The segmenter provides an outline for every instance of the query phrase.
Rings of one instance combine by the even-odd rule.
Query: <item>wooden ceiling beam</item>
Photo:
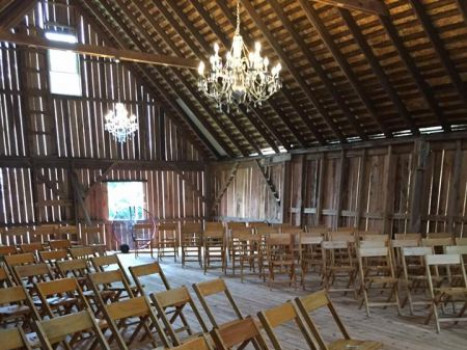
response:
[[[307,126],[307,127],[320,144],[325,144],[326,142],[320,133],[316,134],[311,130],[315,127],[311,124],[310,119],[305,114],[296,104],[292,102],[291,96],[283,86],[278,93],[282,95],[287,101],[292,108]],[[234,28],[236,24],[236,19],[234,15],[225,2],[217,0],[216,3],[222,11],[229,21]],[[277,115],[281,121],[282,121],[299,143],[303,143],[296,137],[296,132],[290,128],[287,123],[287,119],[283,117],[275,104],[271,103],[274,99],[269,99],[267,102]],[[251,46],[253,42],[250,35],[240,28],[241,34],[247,46]],[[289,149],[288,145],[283,147],[287,150]],[[269,127],[269,123],[265,124]]]
[[[340,8],[344,8],[350,10],[356,10],[364,12],[375,15],[385,16],[389,13],[387,9],[384,5],[384,1],[376,0],[311,0],[320,3],[332,5]]]
[[[464,105],[467,106],[467,90],[463,81],[459,73],[456,69],[454,62],[452,61],[444,44],[434,25],[420,0],[409,0],[415,13],[421,24],[443,66],[448,74],[455,89]]]
[[[98,0],[100,4],[104,7],[107,13],[111,16],[113,21],[119,26],[132,41],[135,46],[141,51],[146,50],[139,39],[127,25],[123,21],[121,15],[117,14],[105,0]],[[189,91],[206,112],[218,125],[222,130],[223,126],[213,111],[211,111],[210,107],[197,97],[197,92],[193,90],[190,84],[186,83],[183,76],[179,71],[174,69],[172,72],[178,79]],[[188,106],[193,113],[195,113],[196,109],[187,96],[179,91],[179,89],[173,82],[170,76],[161,70],[158,71],[158,72],[176,95]],[[205,120],[200,115],[196,115],[197,118],[229,155],[231,158],[233,155],[233,149],[222,139],[217,131],[212,127],[210,123]],[[128,20],[132,22],[133,28],[138,30],[142,36],[144,36],[147,43],[155,53],[157,50],[157,46],[152,43],[153,38],[139,25],[132,16],[128,16]],[[226,136],[232,143],[234,147],[238,149],[243,156],[249,155],[231,138],[229,134],[223,131]],[[122,3],[119,8],[123,8]]]
[[[0,14],[0,30],[8,30],[16,26],[25,16],[28,12],[32,10],[37,3],[37,0],[18,0],[10,3],[4,8],[2,10]]]
[[[289,71],[308,99],[314,106],[318,112],[341,143],[345,143],[346,141],[344,136],[331,117],[328,112],[320,103],[307,84],[304,78],[300,74],[289,57],[279,45],[265,24],[252,5],[249,0],[240,0],[250,17],[258,28],[266,38],[268,42],[283,63],[285,68]],[[309,123],[312,132],[317,139],[321,136],[315,126]]]
[[[31,36],[20,34],[15,34],[2,30],[0,33],[0,41],[10,42],[15,44],[46,49],[51,49],[71,51],[80,54],[103,58],[117,58],[123,61],[148,64],[193,69],[197,69],[198,63],[197,61],[180,57],[168,56],[130,50],[121,49],[117,49],[110,47],[96,46],[84,44],[73,44],[51,41],[41,37],[35,36]]]
[[[328,76],[303,39],[285,14],[277,0],[270,0],[269,3],[284,26],[287,31],[291,34],[295,42],[310,63],[324,85],[326,89],[334,99],[338,106],[342,111],[345,117],[349,120],[360,139],[367,140],[368,138],[364,133],[360,125],[359,121],[355,118],[354,114],[346,103],[341,95],[332,82],[328,77]]]
[[[464,0],[456,0],[456,1],[461,12],[463,16],[464,20],[467,26],[467,2]]]
[[[155,84],[152,77],[139,65],[133,62],[133,67],[138,70],[152,87],[150,89],[155,96],[159,96],[163,101],[162,104],[171,115],[170,110],[174,111],[178,118],[177,120],[173,114],[171,119],[175,122],[177,126],[183,129],[187,127],[195,134],[198,139],[211,153],[217,159],[221,158],[219,153],[194,124],[177,103],[169,96],[165,90],[160,88],[159,85]],[[95,7],[90,5],[89,2],[83,0],[79,0],[80,9],[85,17],[93,27],[93,30],[100,34],[102,38],[106,38],[108,40],[112,39],[116,44],[122,48],[126,48],[126,45],[121,38],[114,33],[113,28],[110,28],[108,23],[104,21],[100,13],[97,13]],[[187,135],[188,139],[195,144],[197,143]],[[102,36],[104,28],[107,34]],[[153,88],[157,90],[158,94],[154,93]],[[182,120],[186,125],[181,124]]]
[[[438,120],[444,131],[451,131],[450,125],[446,122],[445,113],[436,100],[431,87],[427,82],[422,75],[415,62],[409,53],[395,26],[389,16],[380,16],[379,18],[382,25],[397,51],[401,59],[404,63],[408,71],[412,76],[417,86],[419,91],[432,112]]]
[[[396,90],[392,85],[392,84],[371,48],[352,15],[348,10],[339,8],[339,11],[344,21],[352,34],[360,49],[369,63],[372,70],[378,79],[381,85],[391,100],[398,113],[404,120],[407,124],[408,127],[414,135],[419,135],[419,131],[414,122],[410,114]]]
[[[351,85],[370,114],[377,123],[386,137],[392,137],[391,133],[389,132],[379,116],[378,112],[370,99],[363,90],[362,86],[347,60],[341,52],[323,23],[315,9],[309,4],[308,0],[298,0],[306,16],[318,33],[321,39],[330,52],[349,81]]]
[[[173,53],[181,57],[183,54],[177,46],[173,42],[168,36],[166,32],[162,29],[158,22],[154,18],[154,17],[149,15],[147,11],[142,5],[141,3],[135,2],[131,4],[136,6],[141,15],[149,22],[156,31],[163,41],[170,49]],[[253,149],[260,154],[261,154],[260,148],[255,140],[246,132],[245,128],[241,126],[235,116],[230,115],[230,113],[226,113],[227,118],[229,119],[238,131],[247,141]],[[192,73],[193,79],[197,79],[198,77]]]

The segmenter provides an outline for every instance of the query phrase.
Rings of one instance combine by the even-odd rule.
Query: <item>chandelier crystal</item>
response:
[[[239,3],[237,0],[237,19],[236,28],[231,49],[227,52],[224,64],[219,54],[219,45],[214,43],[214,55],[210,56],[210,61],[211,71],[205,75],[205,66],[204,62],[200,62],[198,69],[200,78],[198,84],[199,89],[208,96],[214,99],[220,109],[225,106],[229,109],[230,105],[235,104],[243,104],[248,107],[251,105],[256,106],[260,105],[281,88],[281,82],[279,76],[281,68],[280,62],[269,70],[269,59],[261,56],[261,44],[256,41],[254,52],[249,52],[240,33],[240,12]]]
[[[119,60],[116,60],[117,66],[117,90],[119,103],[118,101],[114,106],[114,109],[109,111],[104,118],[105,123],[104,126],[105,130],[109,132],[113,137],[116,140],[121,143],[123,143],[134,138],[134,134],[138,129],[138,122],[136,116],[128,112],[123,103],[120,102],[120,83]]]

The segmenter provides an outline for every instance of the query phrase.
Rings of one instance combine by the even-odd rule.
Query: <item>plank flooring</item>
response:
[[[364,308],[359,309],[359,303],[352,298],[335,293],[332,298],[343,321],[353,338],[374,340],[382,342],[386,350],[467,350],[467,324],[443,325],[440,335],[436,333],[434,323],[424,324],[423,312],[417,317],[409,317],[407,308],[403,309],[403,316],[398,316],[395,308],[379,309],[374,309],[371,316],[367,318]],[[169,257],[161,264],[172,288],[184,285],[188,286],[208,327],[211,326],[191,287],[191,284],[219,277],[224,277],[230,289],[242,312],[246,314],[256,315],[258,311],[270,308],[298,296],[315,291],[320,288],[316,276],[304,292],[301,287],[295,289],[282,285],[271,290],[257,276],[249,276],[243,284],[238,276],[226,276],[219,270],[211,270],[206,274],[195,264],[182,268],[179,262],[175,263]],[[308,348],[295,324],[289,324],[278,329],[278,337],[286,350],[299,350]],[[322,333],[328,339],[332,339],[338,334],[336,328],[326,313],[318,312],[316,316],[316,322],[322,326]],[[234,318],[233,313],[223,299],[213,299],[212,307],[220,321],[228,321]],[[120,254],[121,261],[126,267],[134,265],[148,263],[153,260],[147,254],[135,259],[133,254]],[[144,280],[147,291],[153,291],[162,290],[159,282],[155,278]],[[189,320],[194,320],[191,314],[187,313]]]

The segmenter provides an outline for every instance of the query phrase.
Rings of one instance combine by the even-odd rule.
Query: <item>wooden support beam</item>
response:
[[[458,140],[456,143],[456,148],[454,158],[453,171],[452,180],[450,185],[448,199],[447,213],[448,217],[447,228],[448,226],[448,232],[455,233],[455,223],[454,218],[459,212],[459,208],[458,208],[461,196],[460,185],[462,169],[463,152],[462,149],[462,141]]]
[[[374,106],[373,103],[363,90],[358,78],[347,60],[341,52],[337,45],[323,23],[315,9],[310,4],[307,0],[298,0],[307,18],[312,24],[323,42],[330,52],[349,81],[351,85],[370,114],[377,123],[387,138],[392,136],[382,121],[377,110]]]
[[[424,176],[430,152],[430,144],[421,139],[414,142],[414,163],[412,187],[411,191],[410,214],[410,232],[420,232],[421,228],[422,203],[423,197],[423,184]]]
[[[69,177],[72,185],[73,191],[73,195],[75,211],[75,220],[78,225],[78,208],[81,209],[84,216],[85,222],[88,226],[92,224],[88,211],[85,204],[85,194],[83,186],[79,182],[78,176],[72,167],[69,171]]]
[[[325,108],[321,104],[313,93],[303,77],[302,77],[292,61],[282,48],[278,45],[277,41],[273,36],[262,19],[258,14],[252,4],[247,0],[241,0],[244,7],[255,24],[261,31],[268,41],[269,44],[284,64],[284,68],[289,71],[309,101],[312,103],[331,130],[340,142],[345,143],[345,138],[344,136]],[[320,132],[310,123],[311,131],[318,139]]]
[[[203,143],[216,158],[219,159],[220,155],[214,147],[199,130],[181,108],[167,92],[154,82],[154,77],[141,67],[134,63],[134,68],[139,71],[149,84],[153,87],[148,89],[164,101],[165,107],[175,112],[171,119],[181,128],[188,126],[196,135],[198,139]],[[80,9],[90,23],[94,26],[94,30],[100,33],[104,33],[101,29],[105,30],[106,34],[101,36],[110,39],[120,47],[126,49],[126,45],[122,39],[122,38],[115,34],[114,30],[109,25],[102,17],[95,7],[88,2],[83,0],[80,0]],[[181,121],[183,121],[186,125],[182,126]],[[154,88],[159,93],[155,94]],[[175,114],[179,118],[175,119]]]
[[[467,106],[467,90],[463,81],[459,73],[456,69],[454,62],[452,61],[446,48],[438,32],[420,0],[409,0],[410,3],[413,9],[432,45],[441,62],[449,76],[454,87],[464,105]]]
[[[420,92],[431,110],[438,120],[444,131],[451,131],[450,125],[446,122],[445,113],[436,100],[431,87],[422,75],[417,65],[405,46],[404,43],[391,19],[387,16],[380,16],[379,19],[391,41],[398,52],[401,59],[404,63],[408,71],[412,76]]]
[[[284,27],[292,36],[295,42],[308,60],[324,85],[327,91],[331,94],[338,106],[342,111],[344,115],[352,125],[358,136],[363,140],[367,140],[368,138],[364,133],[359,123],[356,119],[354,114],[344,100],[344,99],[336,88],[331,80],[311,51],[309,47],[300,35],[284,12],[282,7],[277,0],[270,0],[269,3],[274,10]]]
[[[344,180],[346,172],[347,164],[346,154],[344,150],[342,150],[341,153],[340,160],[340,164],[338,176],[338,181],[336,190],[337,196],[336,202],[337,202],[336,212],[336,216],[334,221],[336,230],[339,226],[340,228],[341,220],[342,208],[343,194]]]
[[[383,180],[383,190],[385,194],[384,198],[383,209],[383,226],[382,233],[388,235],[389,239],[392,239],[392,220],[391,220],[394,207],[394,199],[396,171],[394,160],[393,148],[390,144],[385,160],[385,172]]]
[[[86,44],[73,44],[51,41],[38,36],[31,36],[19,34],[15,34],[2,30],[0,33],[0,41],[4,41],[20,45],[45,49],[51,49],[71,51],[80,54],[103,58],[117,58],[123,61],[142,63],[153,65],[157,65],[190,69],[197,69],[198,62],[187,58],[161,55],[123,49],[117,49],[110,47],[88,45]]]
[[[227,180],[223,187],[220,190],[217,195],[212,204],[211,210],[209,212],[213,214],[216,208],[219,204],[222,198],[226,192],[228,188],[235,178],[236,174],[238,170],[239,166],[240,163],[236,162],[238,163],[234,163],[233,167],[232,167]]]
[[[116,161],[108,166],[107,168],[103,169],[102,174],[96,178],[96,180],[88,186],[88,187],[84,192],[85,199],[88,195],[92,190],[95,187],[99,184],[104,180],[105,180],[112,170],[118,165],[118,161]]]
[[[456,1],[461,12],[463,16],[464,20],[467,26],[467,2],[464,0],[456,0]]]
[[[262,163],[258,160],[255,161],[268,187],[275,199],[275,203],[280,207],[280,197],[278,192],[274,184],[261,164]]]
[[[30,11],[37,5],[37,0],[17,0],[12,2],[5,8],[3,8],[0,14],[0,30],[8,30],[16,26],[26,15]]]
[[[181,57],[183,54],[177,46],[173,42],[155,19],[154,17],[149,15],[147,10],[143,6],[142,4],[136,2],[131,5],[136,6],[141,15],[151,24],[167,46],[170,48],[172,52]],[[245,128],[241,126],[236,117],[229,114],[228,112],[226,116],[229,120],[235,127],[238,131],[247,141],[253,149],[260,154],[261,153],[256,141],[246,132]],[[183,35],[183,33],[178,31],[178,24],[176,20],[172,27],[180,34],[178,35]],[[201,59],[205,58],[199,51],[195,51],[195,54]],[[198,78],[193,72],[192,74],[194,81]],[[201,93],[199,92],[197,94],[201,99]],[[187,37],[185,41],[190,40]],[[193,89],[189,91],[195,92]],[[191,86],[189,82],[186,83]],[[208,107],[207,103],[205,107]]]
[[[375,15],[379,15],[384,16],[388,15],[388,10],[384,5],[384,1],[376,0],[312,0],[320,3],[332,5],[340,8],[344,8],[350,10],[356,10],[364,12]]]
[[[418,135],[419,131],[416,126],[409,112],[385,72],[371,48],[355,20],[349,11],[344,9],[338,9],[341,15],[353,36],[359,47],[368,61],[373,72],[377,77],[381,85],[391,100],[397,112],[404,120],[408,127],[414,135]]]
[[[363,212],[362,206],[364,193],[363,192],[363,188],[365,176],[366,162],[367,154],[367,150],[363,148],[362,154],[359,160],[358,173],[356,196],[357,199],[356,202],[355,219],[354,226],[357,230],[360,229],[360,222]]]
[[[317,184],[318,188],[316,202],[317,200],[315,217],[314,224],[316,226],[320,226],[321,224],[321,218],[323,203],[323,197],[324,193],[323,189],[324,175],[324,168],[326,156],[324,152],[320,154],[319,163],[318,183]]]

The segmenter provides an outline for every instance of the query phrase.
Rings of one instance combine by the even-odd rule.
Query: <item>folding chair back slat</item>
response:
[[[215,328],[211,333],[213,339],[217,349],[223,350],[234,349],[243,349],[251,341],[257,350],[267,350],[268,348],[267,344],[262,336],[258,327],[251,317],[246,319],[233,323],[221,328]]]
[[[32,349],[26,336],[22,328],[12,328],[10,329],[4,329],[0,330],[1,348],[3,350],[30,350]]]

